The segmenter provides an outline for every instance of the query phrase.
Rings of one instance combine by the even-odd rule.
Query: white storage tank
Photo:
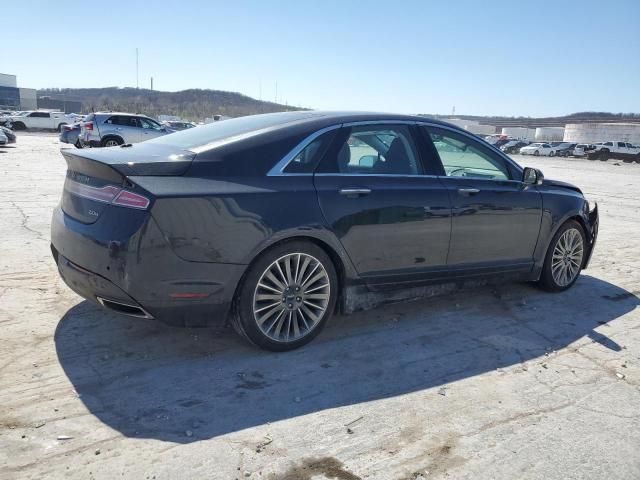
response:
[[[535,129],[524,127],[502,127],[502,134],[508,136],[512,138],[530,141],[534,141],[535,137]]]
[[[566,124],[563,141],[582,143],[591,143],[611,141],[618,141],[631,143],[636,145],[640,143],[640,123],[584,123],[580,124]]]
[[[471,133],[482,136],[494,134],[496,131],[496,127],[491,125],[477,124],[466,124],[463,128]]]
[[[540,127],[535,129],[535,141],[540,142],[562,141],[564,136],[565,131],[565,127]]]

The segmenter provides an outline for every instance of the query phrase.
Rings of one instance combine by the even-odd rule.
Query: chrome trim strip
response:
[[[312,176],[314,173],[285,173],[284,170],[293,159],[312,142],[321,135],[329,131],[336,129],[341,128],[342,124],[337,124],[319,130],[311,134],[303,140],[278,162],[267,174],[267,176],[287,176],[291,175],[300,176]]]
[[[97,296],[96,295],[96,299],[101,306],[106,309],[124,315],[138,318],[153,319],[153,316],[148,313],[148,312],[138,305],[129,304]],[[107,302],[112,304],[119,305],[140,310],[143,313],[140,315],[129,313],[125,313],[121,311],[111,308],[104,303]]]
[[[353,177],[390,177],[413,178],[440,178],[440,176],[434,175],[428,175],[418,174],[414,175],[406,174],[391,174],[369,173],[316,173],[315,176],[330,176]],[[441,177],[444,178],[454,178],[452,177]]]

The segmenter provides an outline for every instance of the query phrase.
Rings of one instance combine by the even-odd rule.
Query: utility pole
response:
[[[153,78],[151,75],[150,82],[150,88],[153,92]]]
[[[276,80],[275,85],[275,99],[274,103],[277,103],[278,93],[278,84]]]
[[[136,89],[139,89],[139,52],[137,46],[136,49]]]

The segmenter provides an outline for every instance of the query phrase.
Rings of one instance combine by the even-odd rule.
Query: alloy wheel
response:
[[[558,240],[554,249],[551,264],[551,272],[554,280],[558,286],[563,287],[568,285],[574,281],[581,269],[584,252],[583,238],[580,232],[574,228],[570,228],[563,233]]]
[[[107,142],[105,142],[105,146],[108,147],[118,146],[119,145],[117,141],[115,140],[107,140]]]
[[[318,259],[306,253],[292,253],[281,257],[268,266],[261,276],[254,291],[253,302],[253,313],[256,324],[263,334],[276,342],[293,342],[305,336],[314,330],[325,314],[330,300],[330,281],[326,269]]]

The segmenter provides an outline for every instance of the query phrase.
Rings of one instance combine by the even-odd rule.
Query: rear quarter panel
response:
[[[276,176],[272,177],[212,179],[181,177],[131,177],[132,181],[153,193],[156,199],[151,213],[172,249],[180,257],[188,261],[242,264],[247,265],[261,252],[277,242],[294,237],[310,237],[328,244],[341,258],[349,274],[354,272],[339,242],[325,225],[311,176]]]

